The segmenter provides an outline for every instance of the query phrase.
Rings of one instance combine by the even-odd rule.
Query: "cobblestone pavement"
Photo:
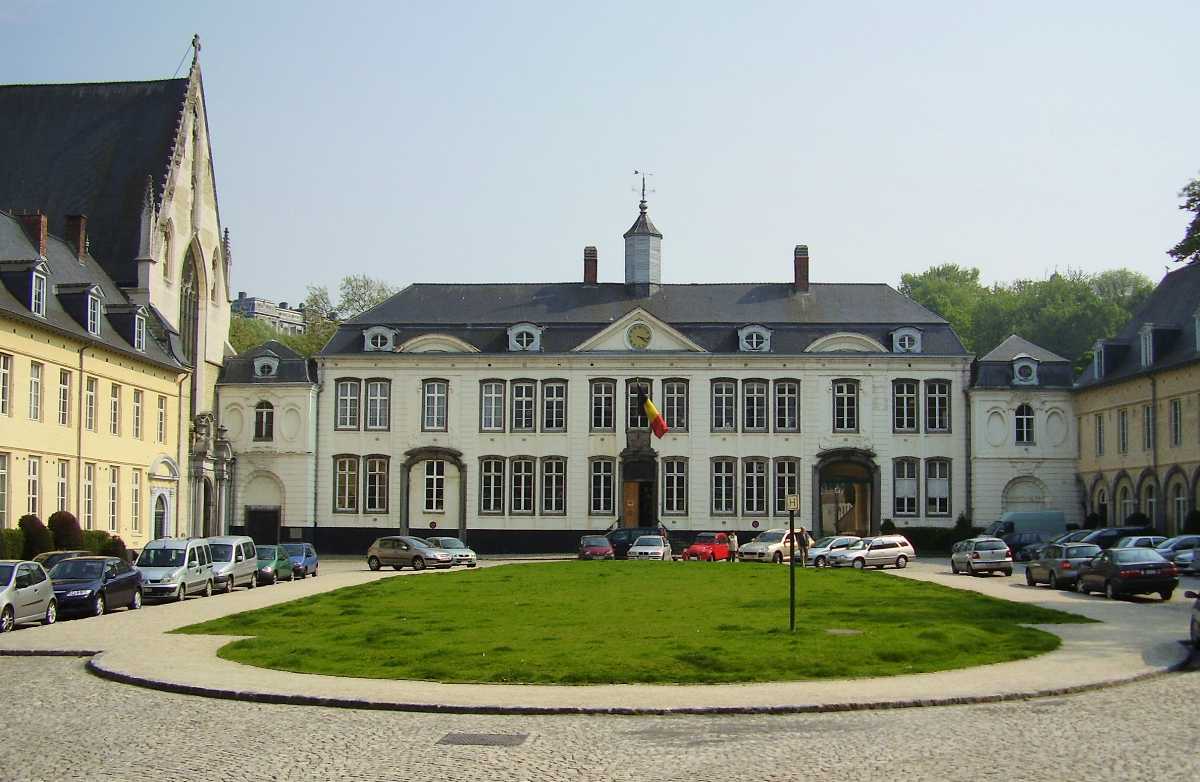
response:
[[[0,748],[0,780],[173,780],[490,780],[770,780],[813,779],[1016,780],[1037,777],[1107,780],[1200,779],[1200,757],[1196,750],[1196,717],[1200,694],[1200,672],[1184,672],[1075,696],[999,704],[769,717],[500,717],[399,713],[252,704],[170,694],[108,682],[85,673],[81,660],[62,658],[0,658],[0,702],[7,704]],[[518,746],[469,746],[438,744],[448,733],[527,735]]]

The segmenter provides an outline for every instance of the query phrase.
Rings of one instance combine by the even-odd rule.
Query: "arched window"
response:
[[[273,440],[273,405],[266,401],[261,401],[256,405],[255,412],[255,427],[254,440],[259,441],[269,441]]]
[[[1134,502],[1130,490],[1128,486],[1122,486],[1118,491],[1118,507],[1121,514],[1120,519],[1123,523],[1134,511]]]
[[[183,346],[184,358],[188,363],[194,365],[197,342],[197,320],[199,305],[199,295],[194,258],[190,249],[185,259],[181,275],[178,327]]]
[[[1148,483],[1143,490],[1143,511],[1150,521],[1150,525],[1154,525],[1156,518],[1156,491],[1155,487],[1152,483]]]
[[[1172,502],[1172,510],[1174,525],[1174,531],[1178,533],[1183,530],[1187,514],[1187,495],[1185,487],[1182,483],[1176,483],[1173,489]]]
[[[1094,511],[1100,516],[1102,524],[1107,524],[1109,515],[1108,512],[1108,503],[1107,492],[1102,486],[1097,492]]]
[[[1029,404],[1022,404],[1017,407],[1015,415],[1015,440],[1017,444],[1026,445],[1034,444],[1034,416],[1032,408]]]
[[[172,250],[172,245],[171,234],[168,228],[164,227],[161,233],[162,257],[162,276],[164,280],[169,282],[171,278]]]

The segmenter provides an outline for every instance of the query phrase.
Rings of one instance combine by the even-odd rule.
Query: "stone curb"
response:
[[[187,695],[269,704],[426,713],[454,714],[553,716],[578,716],[583,715],[614,716],[777,715],[847,712],[992,703],[1069,695],[1138,682],[1189,668],[1200,663],[1200,654],[1193,648],[1188,657],[1175,665],[1125,678],[1100,681],[1068,687],[975,696],[798,705],[658,708],[618,707],[614,708],[460,705],[413,703],[230,690],[182,684],[137,676],[106,668],[102,662],[103,654],[93,656],[86,664],[86,669],[98,677],[130,685]]]
[[[98,650],[80,650],[60,649],[40,650],[18,649],[0,649],[0,657],[86,657],[90,658],[102,653]]]

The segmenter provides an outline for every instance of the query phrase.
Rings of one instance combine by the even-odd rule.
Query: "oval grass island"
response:
[[[1051,633],[1021,625],[1090,622],[1085,617],[875,572],[797,569],[796,632],[788,631],[788,576],[785,568],[764,565],[618,561],[519,564],[381,580],[182,628],[181,633],[250,636],[221,647],[219,656],[240,663],[288,671],[339,676],[466,683],[606,684],[621,683],[687,684],[811,680],[899,675],[962,668],[1021,659],[1057,649],[1061,639]]]

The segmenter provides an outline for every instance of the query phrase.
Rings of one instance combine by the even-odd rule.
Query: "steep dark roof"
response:
[[[269,340],[261,345],[254,347],[226,360],[219,375],[218,384],[228,384],[251,383],[255,384],[302,383],[317,383],[315,363],[277,340]],[[278,369],[274,375],[267,377],[257,376],[254,371],[254,360],[263,356],[273,356],[279,359]]]
[[[640,212],[633,225],[623,234],[623,238],[628,238],[634,235],[648,235],[655,236],[661,239],[663,235],[658,230],[648,216],[645,201],[642,201],[640,205]]]
[[[147,177],[153,182],[155,201],[160,204],[189,81],[187,77],[163,81],[0,86],[0,209],[42,210],[50,218],[50,233],[65,235],[64,220],[68,214],[86,214],[92,254],[119,285],[137,284],[137,270],[132,262],[138,253],[140,220]]]
[[[1017,335],[1011,335],[998,346],[976,362],[973,368],[972,388],[1007,389],[1030,389],[1045,388],[1068,389],[1073,385],[1073,370],[1069,361]],[[1036,384],[1019,384],[1014,382],[1014,359],[1023,355],[1038,361]]]
[[[94,258],[87,254],[81,262],[67,242],[51,235],[47,239],[46,255],[47,279],[46,318],[32,314],[27,296],[17,296],[10,286],[11,282],[25,283],[29,271],[23,271],[37,259],[37,251],[18,220],[0,212],[0,267],[18,268],[22,271],[0,273],[0,312],[42,327],[49,328],[82,341],[102,345],[135,358],[179,370],[181,365],[170,349],[171,330],[152,307],[146,307],[147,330],[145,352],[137,351],[126,336],[128,324],[119,318],[131,316],[134,305]],[[100,337],[89,334],[85,325],[68,312],[58,294],[83,289],[89,285],[97,285],[103,293],[102,311],[108,316],[101,322]]]
[[[1013,360],[1019,355],[1026,355],[1039,362],[1068,362],[1068,360],[1015,334],[1007,338],[995,348],[980,359],[979,362],[1008,362]]]
[[[1168,272],[1139,311],[1113,338],[1104,340],[1106,368],[1102,378],[1095,377],[1094,364],[1090,364],[1076,380],[1076,388],[1105,384],[1197,361],[1200,357],[1200,346],[1196,341],[1195,316],[1200,306],[1200,264],[1192,263]],[[1154,324],[1154,362],[1148,367],[1141,367],[1139,333],[1146,323]]]

